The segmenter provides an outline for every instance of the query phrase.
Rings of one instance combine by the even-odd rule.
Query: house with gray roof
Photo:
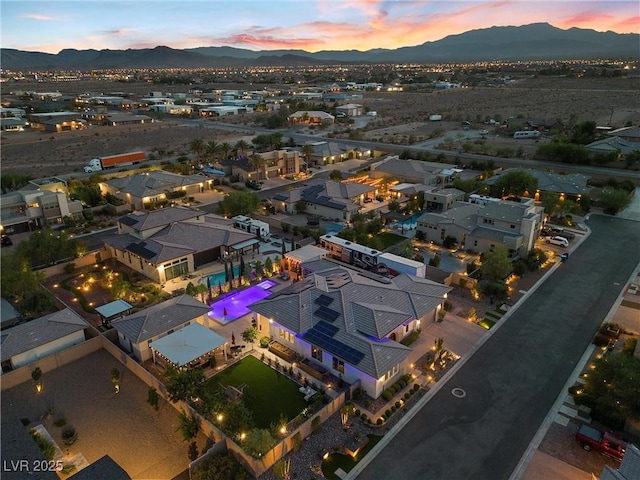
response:
[[[35,362],[44,357],[54,354],[86,340],[86,331],[90,326],[79,315],[69,308],[61,310],[2,331],[0,352],[3,373]]]
[[[538,202],[542,194],[546,192],[552,193],[572,199],[577,200],[583,195],[589,194],[591,188],[588,184],[589,177],[581,174],[575,173],[564,174],[533,169],[524,169],[513,168],[503,170],[496,175],[488,178],[483,182],[487,185],[492,185],[503,175],[516,171],[525,171],[536,179],[538,183],[536,192],[531,192],[534,199]]]
[[[158,205],[167,203],[172,193],[177,192],[183,192],[187,195],[201,192],[212,187],[213,181],[204,175],[183,175],[158,170],[145,173],[107,180],[98,184],[102,195],[110,194],[128,204],[134,209],[140,210],[153,205]]]
[[[421,161],[408,159],[401,159],[396,155],[392,155],[387,157],[382,161],[371,164],[369,178],[386,178],[401,182],[412,183],[419,183],[427,185],[440,185],[448,183],[454,177],[457,172],[456,165]]]
[[[209,328],[211,321],[208,316],[210,307],[191,296],[184,294],[160,303],[112,322],[112,326],[118,333],[118,340],[123,349],[131,353],[141,362],[152,359],[152,353],[149,345],[154,341],[159,339],[193,323],[198,323]]]
[[[585,146],[585,147],[590,153],[607,155],[612,153],[616,158],[616,160],[632,153],[640,151],[640,144],[631,142],[619,137],[615,136],[595,141]]]
[[[640,143],[640,126],[633,126],[629,127],[625,127],[609,131],[606,135],[613,137],[617,137],[625,141],[636,144]]]
[[[259,242],[257,235],[233,227],[233,221],[195,209],[184,207],[174,207],[148,212],[133,212],[118,219],[118,234],[104,237],[105,246],[116,260],[160,284],[177,277],[194,272],[203,265],[225,258],[258,248]]]
[[[312,147],[311,151],[308,156],[309,166],[316,166],[331,165],[351,159],[359,159],[368,158],[372,155],[372,151],[363,147],[357,147],[329,141],[319,141],[306,144]]]
[[[350,221],[352,214],[359,211],[366,197],[373,198],[377,187],[354,182],[343,182],[316,180],[304,187],[279,193],[272,197],[271,202],[276,211],[294,214],[297,213],[297,202],[304,201],[306,205],[306,213],[334,219],[338,221]]]
[[[305,358],[302,363],[317,371],[328,371],[350,383],[360,380],[362,389],[373,398],[379,397],[385,388],[409,371],[408,357],[412,349],[399,343],[406,335],[436,320],[436,315],[451,288],[428,280],[405,274],[389,279],[366,272],[361,272],[320,259],[308,270],[303,263],[303,270],[311,272],[304,279],[249,307],[255,313],[259,331]]]
[[[512,258],[525,257],[534,246],[543,225],[544,209],[540,206],[536,206],[534,200],[529,198],[523,198],[519,201],[502,200],[495,202],[489,202],[484,205],[464,202],[456,202],[448,211],[440,213],[431,212],[423,214],[417,221],[417,230],[423,232],[425,240],[440,244],[448,237],[453,237],[461,249],[482,252],[488,251],[499,245],[506,247]]]

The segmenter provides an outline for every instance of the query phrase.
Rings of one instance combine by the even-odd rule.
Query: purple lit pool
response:
[[[268,290],[277,284],[270,280],[265,280],[258,284],[238,292],[232,292],[225,294],[222,298],[211,305],[211,310],[208,314],[209,317],[222,324],[227,324],[249,313],[250,311],[248,306],[271,295]]]

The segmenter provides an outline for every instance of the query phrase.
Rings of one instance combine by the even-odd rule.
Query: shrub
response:
[[[62,432],[62,436],[63,440],[66,445],[70,445],[72,444],[76,441],[77,437],[77,433],[74,427],[68,426]]]
[[[391,413],[395,413],[397,409],[395,405],[391,407]]]
[[[414,384],[412,388],[413,391],[415,392],[419,390],[420,386],[418,384]]]
[[[388,418],[391,416],[392,411],[391,409],[387,409],[386,411],[385,409],[385,417]]]
[[[302,441],[301,437],[300,432],[298,432],[291,438],[292,449],[295,453],[296,452],[300,449],[302,445]]]
[[[376,422],[377,425],[382,425],[383,421],[383,419],[382,418],[378,418]]]
[[[363,412],[360,416],[360,417],[362,421],[366,421],[368,420],[368,416],[364,413]]]
[[[61,418],[56,419],[54,423],[55,426],[60,427],[64,426],[66,423],[66,419],[63,417],[59,417]]]
[[[354,413],[356,417],[357,416],[360,416],[361,412],[361,410],[360,409],[356,409]]]
[[[369,408],[370,407],[372,403],[369,399],[365,399],[364,402],[364,404],[365,408]]]
[[[401,402],[399,401],[398,401],[395,403],[395,407],[398,408],[402,407],[401,406]]]
[[[73,273],[75,271],[76,267],[75,263],[71,262],[68,262],[64,267],[64,273],[69,274]]]
[[[268,336],[265,336],[261,338],[259,342],[260,347],[265,348],[269,347],[270,339]]]
[[[157,410],[159,409],[159,395],[157,391],[154,387],[149,387],[148,391],[148,395],[147,402]]]
[[[41,436],[34,428],[29,432],[32,437],[42,452],[46,460],[50,461],[53,460],[56,450],[54,443]]]
[[[317,416],[313,418],[311,423],[312,429],[313,432],[316,433],[320,432],[322,428],[322,425],[320,416]]]
[[[404,394],[404,399],[407,400],[409,399],[411,395],[410,394],[409,392],[408,392]]]
[[[362,389],[358,387],[354,391],[352,397],[354,401],[359,401],[363,399],[364,393]]]
[[[392,392],[389,390],[385,390],[384,392],[383,390],[382,396],[385,401],[390,401],[393,396]]]

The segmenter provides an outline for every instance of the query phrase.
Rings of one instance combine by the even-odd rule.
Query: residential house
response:
[[[640,152],[640,143],[635,143],[625,140],[617,136],[615,136],[595,141],[585,146],[585,147],[590,153],[606,155],[613,154],[617,160],[634,152]]]
[[[29,182],[24,188],[0,196],[0,220],[4,229],[4,233],[17,233],[30,231],[48,226],[53,227],[63,225],[66,217],[81,219],[83,207],[79,200],[68,200],[66,182],[55,178]]]
[[[184,175],[158,170],[140,174],[127,176],[119,178],[113,178],[98,184],[102,195],[110,194],[138,210],[168,203],[173,194],[182,192],[186,195],[202,192],[211,188],[214,181],[203,175]]]
[[[564,125],[556,119],[552,118],[517,118],[513,117],[508,119],[507,119],[505,123],[509,131],[526,130],[534,130],[543,132],[545,131],[556,132],[560,132],[564,130]]]
[[[451,187],[435,187],[430,185],[420,184],[401,183],[401,184],[390,186],[389,190],[397,201],[401,203],[415,197],[419,194],[423,195],[424,201],[423,209],[431,211],[442,212],[448,210],[456,201],[464,201],[465,192]]]
[[[3,373],[10,371],[35,362],[86,340],[86,331],[90,326],[79,315],[69,308],[61,310],[2,331],[0,353]]]
[[[334,123],[335,117],[327,112],[321,111],[299,111],[292,114],[288,116],[290,124],[313,124]],[[317,96],[321,99],[321,93]]]
[[[311,376],[320,379],[329,373],[350,383],[360,381],[361,388],[373,398],[378,398],[386,388],[411,369],[407,358],[413,349],[398,343],[406,336],[436,320],[437,311],[441,308],[450,288],[440,284],[405,274],[390,279],[332,264],[323,259],[316,261],[328,267],[315,270],[303,279],[280,291],[278,295],[259,301],[249,307],[255,314],[259,331],[304,358],[297,364]]]
[[[175,207],[146,212],[134,212],[118,219],[119,234],[105,237],[103,242],[113,258],[158,283],[162,284],[171,279],[192,273],[203,265],[234,255],[239,255],[258,248],[259,242],[255,234],[242,231],[232,227],[233,220],[229,220],[194,209],[183,207]]]
[[[366,197],[372,198],[375,194],[376,187],[353,182],[339,182],[331,181],[323,181],[311,182],[308,186],[286,191],[272,196],[271,203],[277,211],[294,214],[298,213],[299,201],[305,202],[305,212],[323,217],[331,218],[337,221],[351,221],[351,215],[359,210]]]
[[[152,353],[150,346],[152,342],[171,334],[189,325],[197,323],[208,328],[213,321],[207,316],[211,308],[190,295],[183,294],[114,321],[111,324],[118,333],[118,339],[122,348],[133,355],[141,363],[151,359]]]
[[[627,142],[633,143],[637,144],[640,143],[640,126],[633,126],[631,127],[626,127],[609,131],[607,134],[608,136],[617,137]]]
[[[536,178],[538,184],[535,192],[525,192],[524,196],[532,197],[537,201],[541,200],[541,195],[546,192],[549,192],[557,195],[561,198],[566,198],[574,200],[578,200],[584,195],[589,194],[591,188],[588,184],[589,177],[581,174],[563,174],[533,169],[527,169],[526,172]],[[485,180],[484,183],[489,186],[494,184],[501,176],[521,169],[504,169],[496,175]]]
[[[371,164],[369,176],[374,179],[381,178],[386,178],[395,181],[410,183],[419,183],[427,185],[443,185],[451,181],[457,172],[455,165],[420,161],[408,159],[401,159],[396,155],[386,157],[383,161]]]
[[[313,148],[309,155],[309,164],[317,166],[331,165],[351,159],[364,159],[372,156],[372,151],[364,148],[345,145],[332,142],[321,141],[306,144]]]
[[[336,112],[341,113],[349,117],[358,116],[363,115],[364,111],[363,105],[359,104],[349,103],[336,107]]]
[[[227,172],[230,168],[231,175],[235,176],[241,181],[259,181],[286,175],[296,175],[307,169],[303,158],[299,157],[299,152],[294,150],[292,151],[282,149],[261,153],[256,153],[260,158],[262,162],[258,165],[254,164],[250,158],[246,157],[240,157],[233,160],[224,161],[221,165]]]
[[[489,202],[484,205],[461,202],[457,202],[447,211],[440,213],[425,213],[418,220],[416,229],[424,234],[426,240],[441,244],[448,237],[453,237],[461,249],[482,252],[488,251],[499,245],[506,247],[512,258],[525,257],[534,246],[542,226],[544,217],[543,207],[536,206],[534,200],[529,198],[522,198],[520,202],[504,200],[496,202]]]

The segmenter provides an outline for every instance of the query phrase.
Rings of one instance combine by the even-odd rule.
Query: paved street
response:
[[[593,214],[588,223],[593,232],[571,256],[568,262],[562,265],[512,313],[476,352],[396,436],[372,450],[380,453],[368,464],[363,462],[345,478],[400,480],[421,478],[501,480],[509,477],[553,404],[591,339],[640,261],[638,222]],[[462,389],[456,396],[451,393],[454,388]]]

